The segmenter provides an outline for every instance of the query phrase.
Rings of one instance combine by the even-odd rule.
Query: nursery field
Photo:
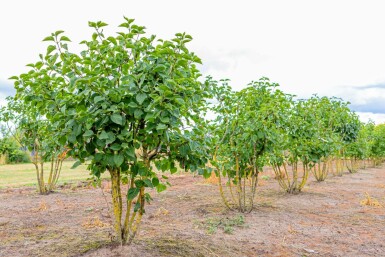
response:
[[[168,190],[159,194],[153,193],[154,201],[147,207],[139,233],[131,246],[122,246],[114,244],[113,218],[110,212],[111,204],[111,182],[103,181],[102,188],[95,188],[85,182],[62,186],[57,192],[47,195],[39,195],[35,187],[25,186],[0,189],[0,256],[162,256],[355,256],[385,256],[385,167],[362,170],[354,174],[345,173],[342,177],[330,176],[325,182],[317,182],[310,175],[309,182],[300,194],[288,194],[282,191],[269,171],[263,173],[257,188],[256,206],[252,212],[243,214],[228,211],[222,202],[218,193],[217,185],[200,177],[185,173],[172,175],[169,180],[172,185]]]
[[[137,25],[133,19],[124,16],[117,33],[110,36],[104,35],[105,21],[91,21],[87,24],[93,32],[91,38],[80,42],[81,52],[73,52],[70,39],[63,30],[57,30],[43,39],[47,47],[36,62],[27,64],[29,71],[9,78],[14,84],[15,96],[7,97],[5,105],[0,108],[0,154],[7,163],[32,162],[27,165],[0,166],[0,257],[18,256],[221,256],[385,256],[385,167],[385,125],[370,120],[363,123],[347,101],[337,97],[318,96],[317,92],[310,97],[298,99],[294,94],[283,92],[279,84],[264,76],[240,88],[233,88],[230,80],[207,76],[202,82],[201,59],[186,46],[193,38],[187,33],[176,33],[172,39],[163,39],[146,33],[146,27]]]

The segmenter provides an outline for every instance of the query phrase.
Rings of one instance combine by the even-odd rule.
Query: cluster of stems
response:
[[[54,190],[57,184],[62,168],[62,164],[66,157],[68,149],[63,151],[58,154],[53,152],[50,161],[50,167],[48,176],[48,180],[49,181],[45,182],[44,175],[44,158],[42,157],[43,153],[41,151],[40,146],[38,140],[35,140],[34,147],[34,151],[31,157],[31,161],[35,167],[38,184],[38,189],[40,194],[48,194]]]
[[[291,163],[283,162],[282,166],[277,164],[272,165],[275,175],[280,186],[284,190],[289,193],[294,193],[301,192],[307,181],[309,174],[310,170],[311,170],[309,165],[304,163],[300,164],[299,162],[295,162]],[[299,168],[299,163],[302,168],[302,173]],[[300,176],[300,172],[301,174],[303,176]]]

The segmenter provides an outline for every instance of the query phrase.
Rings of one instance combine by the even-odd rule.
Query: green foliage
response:
[[[310,168],[320,159],[325,152],[325,146],[319,141],[326,141],[321,137],[319,127],[317,123],[318,121],[314,107],[314,103],[313,99],[296,101],[291,107],[286,118],[284,126],[282,128],[278,142],[269,157],[270,163],[272,164],[280,185],[283,189],[290,193],[300,192],[305,185]],[[301,180],[299,183],[298,166],[302,164],[302,175]],[[292,179],[290,181],[288,169],[291,168]],[[281,169],[283,166],[283,172]]]
[[[273,150],[280,133],[280,129],[285,120],[285,110],[291,105],[290,96],[286,95],[281,91],[276,88],[279,84],[269,82],[268,78],[263,78],[259,81],[250,83],[248,87],[238,92],[230,92],[226,81],[221,87],[221,91],[217,90],[217,98],[221,101],[213,109],[217,114],[217,118],[213,121],[212,126],[215,144],[218,148],[217,154],[218,168],[222,162],[222,166],[220,169],[227,173],[230,177],[234,178],[236,173],[234,156],[237,156],[239,163],[239,169],[243,171],[249,167],[253,167],[254,172],[259,172],[266,163],[265,153]]]
[[[19,146],[24,148],[33,153],[33,154],[37,152],[39,156],[39,160],[45,161],[49,161],[58,154],[63,151],[63,147],[59,145],[55,137],[54,138],[55,133],[54,128],[51,123],[49,123],[34,105],[24,100],[28,97],[29,92],[21,92],[18,98],[11,97],[7,97],[7,105],[2,107],[0,111],[1,120],[9,125],[7,125],[8,130],[7,133]]]
[[[41,61],[30,65],[33,69],[29,72],[14,78],[18,98],[31,105],[35,105],[39,114],[44,115],[57,133],[56,137],[62,145],[68,145],[72,150],[68,153],[83,162],[90,160],[90,169],[94,175],[98,176],[106,170],[120,169],[125,173],[130,173],[136,176],[139,171],[147,177],[156,176],[151,170],[142,171],[146,165],[142,159],[147,157],[147,161],[161,161],[166,170],[175,170],[176,160],[183,164],[183,168],[194,171],[205,163],[205,159],[197,158],[192,152],[200,149],[194,140],[195,133],[199,134],[199,128],[183,129],[184,126],[197,124],[205,107],[204,98],[208,96],[205,86],[196,80],[200,75],[194,64],[201,62],[194,53],[189,52],[185,44],[192,40],[189,35],[178,33],[171,41],[161,40],[155,41],[155,36],[144,36],[144,27],[135,25],[128,19],[119,26],[125,28],[125,32],[119,32],[116,37],[105,37],[100,28],[108,25],[102,22],[92,22],[88,24],[96,30],[91,40],[80,42],[86,47],[79,55],[69,51],[63,41],[70,41],[59,31],[44,39],[56,43],[48,46],[46,55],[41,55]],[[136,149],[143,149],[143,157],[135,153]]]
[[[53,191],[59,178],[63,161],[66,156],[66,147],[59,144],[55,135],[55,127],[46,119],[44,114],[40,113],[39,109],[36,104],[28,101],[31,96],[31,92],[26,89],[26,91],[22,91],[15,97],[7,97],[7,105],[2,107],[0,111],[1,120],[7,124],[8,132],[19,145],[28,150],[32,154],[28,155],[16,151],[17,156],[13,159],[24,159],[28,158],[35,166],[38,183],[38,189],[41,194],[47,194]],[[43,167],[43,162],[51,162],[51,166],[48,175],[48,179],[44,179],[45,175]]]
[[[315,147],[317,145],[319,137],[316,122],[317,120],[310,106],[311,102],[307,100],[299,100],[293,106],[290,115],[287,116],[284,129],[287,133],[281,133],[280,142],[274,150],[276,150],[271,158],[273,163],[286,161],[291,164],[296,163],[300,161],[306,164],[316,161],[320,158],[319,153]]]
[[[29,163],[31,162],[27,152],[18,149],[14,149],[14,150],[9,152],[8,159],[8,163],[14,164],[21,163]]]
[[[346,145],[357,141],[360,125],[357,115],[350,111],[347,103],[337,98],[319,97],[315,95],[309,99],[296,101],[286,120],[285,127],[282,132],[278,146],[270,157],[270,161],[273,166],[282,188],[289,192],[296,192],[301,191],[305,184],[310,170],[312,170],[317,180],[322,181],[327,177],[329,170],[329,162],[336,156],[343,157]],[[301,178],[298,176],[298,165],[302,166],[303,173]],[[292,169],[292,180],[289,179],[289,169]],[[300,178],[302,179],[298,184],[297,180]]]
[[[15,164],[18,163],[26,163],[30,162],[29,156],[27,152],[20,149],[21,148],[19,144],[13,139],[10,137],[0,138],[0,154],[6,156],[7,158],[7,163]]]
[[[385,124],[379,124],[373,128],[372,137],[371,153],[371,157],[374,158],[383,159],[385,156]]]
[[[342,147],[343,142],[355,139],[358,127],[352,125],[357,123],[356,118],[347,107],[347,104],[336,98],[331,98],[314,96],[306,100],[300,100],[296,102],[286,119],[285,128],[278,150],[285,154],[280,157],[279,153],[272,156],[272,162],[278,162],[285,159],[291,164],[299,161],[307,165],[312,166],[320,160],[325,159],[332,155],[336,154]],[[347,128],[351,128],[349,131]]]
[[[347,163],[347,167],[350,172],[356,172],[359,167],[358,162],[362,160],[366,160],[371,159],[374,165],[378,165],[385,156],[385,133],[384,124],[375,125],[373,122],[368,122],[367,124],[361,123],[359,131],[356,140],[351,142],[346,145],[345,156],[349,158],[349,162]]]
[[[253,207],[253,201],[257,184],[258,174],[267,163],[267,154],[275,149],[283,127],[285,118],[287,115],[286,110],[290,109],[291,103],[291,96],[284,93],[277,88],[279,84],[271,83],[267,78],[263,78],[258,81],[250,83],[246,88],[238,92],[233,92],[225,79],[221,85],[214,81],[208,81],[214,85],[213,88],[217,101],[211,109],[217,114],[216,119],[211,122],[210,131],[212,138],[213,159],[211,163],[215,168],[217,175],[227,177],[228,181],[228,185],[234,184],[237,188],[238,196],[238,200],[233,202],[241,212],[250,211]],[[250,182],[251,186],[245,186]],[[248,187],[250,192],[246,192]],[[224,199],[225,203],[228,201]]]
[[[357,159],[362,160],[369,157],[370,153],[370,149],[372,144],[372,139],[371,139],[373,131],[374,124],[370,123],[366,124],[362,123],[360,125],[360,129],[356,138],[356,140],[351,142],[346,145],[345,155],[348,157]]]

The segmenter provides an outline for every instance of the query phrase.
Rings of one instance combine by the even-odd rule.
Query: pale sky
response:
[[[90,0],[44,1],[13,0],[0,2],[0,103],[5,96],[14,94],[12,83],[6,78],[26,71],[25,64],[38,61],[38,54],[45,52],[47,44],[41,40],[55,30],[65,30],[67,36],[71,38],[70,49],[79,50],[77,43],[91,36],[92,30],[87,26],[88,21],[103,21],[110,24],[105,34],[113,34],[120,29],[116,27],[123,22],[123,16],[136,19],[136,24],[147,26],[147,32],[166,39],[171,38],[176,32],[185,32],[192,35],[194,39],[189,48],[202,59],[203,64],[200,68],[204,76],[211,75],[216,79],[229,78],[234,89],[241,89],[251,81],[265,76],[280,84],[283,91],[305,98],[315,93],[321,96],[337,96],[351,102],[351,108],[358,113],[363,121],[374,119],[376,123],[385,122],[385,1],[324,0],[320,1],[298,0],[234,1],[202,0],[188,1],[174,0],[134,1],[124,0],[108,1]]]

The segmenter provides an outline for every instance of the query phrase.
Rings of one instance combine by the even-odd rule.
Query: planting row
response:
[[[37,62],[28,64],[30,71],[11,78],[15,81],[16,96],[8,98],[8,105],[1,110],[1,121],[8,124],[9,132],[22,146],[29,148],[31,161],[35,165],[39,192],[44,195],[54,190],[64,158],[70,156],[78,160],[74,166],[87,163],[92,176],[99,178],[102,173],[108,172],[111,178],[114,225],[118,240],[122,243],[131,243],[138,230],[146,205],[152,198],[146,189],[155,187],[159,193],[167,188],[167,176],[160,172],[169,171],[174,174],[179,168],[209,177],[213,172],[218,176],[220,193],[227,207],[244,212],[252,210],[259,175],[267,165],[272,166],[282,187],[290,193],[301,191],[311,170],[319,181],[325,179],[330,167],[336,167],[339,174],[347,163],[352,173],[357,170],[358,161],[367,160],[378,163],[385,157],[385,125],[363,124],[354,113],[349,110],[347,103],[339,99],[314,96],[305,100],[300,100],[279,90],[278,84],[271,83],[266,77],[251,83],[240,91],[233,91],[227,80],[216,81],[209,77],[202,81],[197,65],[202,61],[185,46],[193,39],[185,33],[179,33],[169,41],[146,35],[144,27],[134,24],[134,20],[126,18],[115,36],[106,36],[102,30],[107,24],[103,22],[90,22],[89,26],[94,30],[91,38],[80,43],[83,50],[79,53],[70,51],[70,39],[61,31],[56,31],[43,40],[49,43],[46,53],[40,54]],[[51,162],[50,173],[44,175],[43,164],[46,160]],[[122,187],[127,187],[127,194],[122,194]],[[224,190],[225,186],[229,187],[229,193]]]

